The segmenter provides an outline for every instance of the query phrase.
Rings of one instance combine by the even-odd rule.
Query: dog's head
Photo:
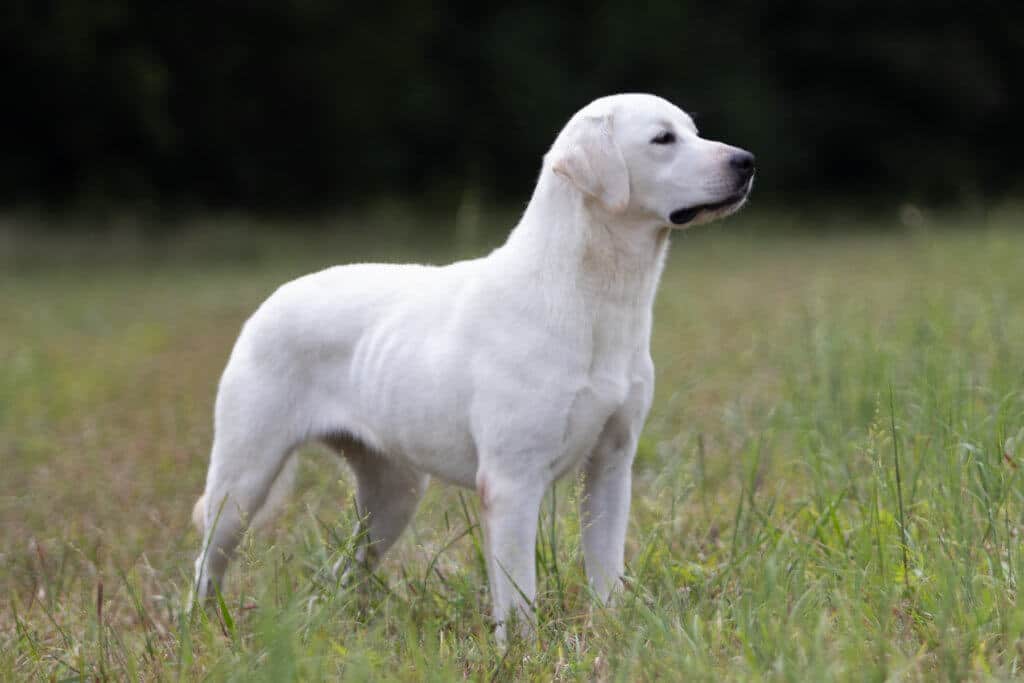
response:
[[[625,94],[600,98],[580,110],[563,129],[546,158],[545,168],[566,179],[596,207],[612,214],[633,217],[660,225],[687,226],[707,222],[734,213],[744,204],[751,190],[755,173],[754,156],[745,150],[701,138],[691,118],[683,111],[662,98],[644,94]]]

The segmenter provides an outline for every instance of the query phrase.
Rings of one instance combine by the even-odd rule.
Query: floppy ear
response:
[[[624,211],[629,201],[629,178],[624,158],[612,138],[612,118],[610,114],[603,116],[584,116],[573,123],[553,156],[552,165],[553,171],[567,179],[582,192],[597,199],[611,212],[618,213]]]

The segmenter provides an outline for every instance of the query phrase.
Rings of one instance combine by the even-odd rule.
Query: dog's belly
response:
[[[434,393],[435,402],[408,402],[398,398],[388,411],[375,411],[372,406],[354,406],[349,402],[335,404],[327,413],[324,422],[332,426],[323,431],[349,434],[362,441],[383,457],[401,462],[415,469],[452,484],[470,488],[474,486],[478,462],[475,445],[462,417],[456,410],[444,410],[449,404]]]
[[[357,350],[345,374],[349,377],[347,392],[340,399],[337,415],[349,411],[357,416],[374,447],[387,457],[397,459],[420,471],[450,483],[470,488],[474,486],[478,460],[469,425],[467,392],[472,387],[464,375],[465,368],[450,358],[440,337],[432,335],[406,335],[390,334],[380,336]]]
[[[478,456],[471,435],[455,414],[424,415],[422,419],[409,422],[401,429],[395,431],[391,443],[391,453],[416,469],[448,483],[473,489],[478,466]]]

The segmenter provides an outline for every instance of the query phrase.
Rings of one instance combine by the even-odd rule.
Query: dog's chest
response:
[[[551,464],[551,468],[557,477],[578,467],[596,447],[608,422],[615,414],[624,409],[630,394],[630,380],[628,367],[624,361],[605,365],[599,364],[581,380],[577,388],[568,399],[560,448],[556,450],[557,456]]]

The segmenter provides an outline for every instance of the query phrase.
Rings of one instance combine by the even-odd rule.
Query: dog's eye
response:
[[[651,142],[653,144],[665,145],[674,143],[676,140],[675,134],[670,131],[664,131],[652,139]]]

